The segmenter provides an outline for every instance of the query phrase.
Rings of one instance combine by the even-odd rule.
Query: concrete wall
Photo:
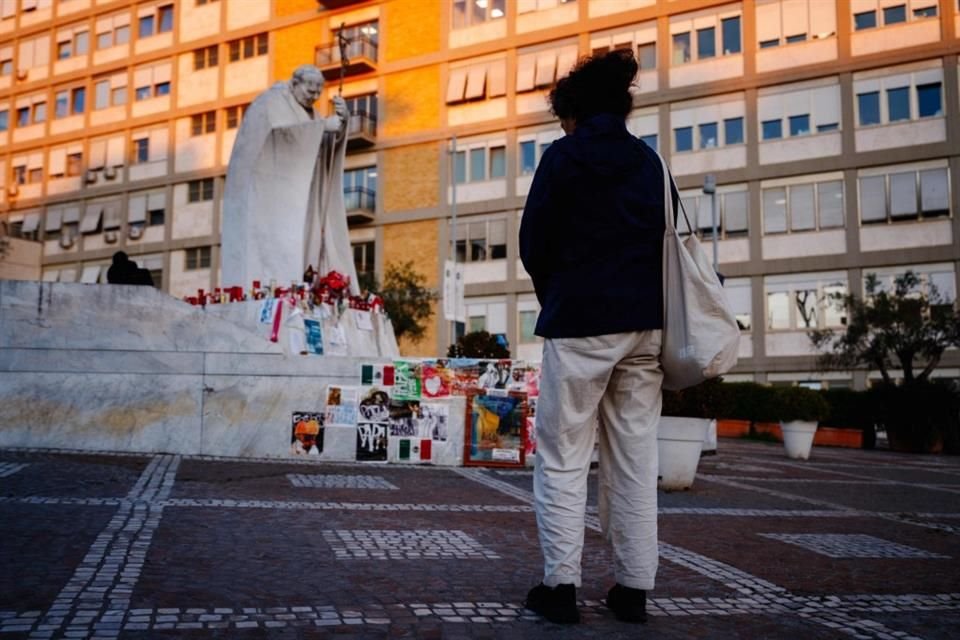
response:
[[[388,363],[390,358],[289,356],[264,336],[218,316],[247,316],[255,303],[202,308],[191,306],[150,287],[0,281],[0,447],[27,447],[289,458],[292,412],[322,411],[327,384],[359,385],[361,363]],[[435,451],[434,464],[459,464],[462,459],[464,398],[452,398],[450,402],[449,442]],[[322,459],[354,460],[356,430],[343,428],[326,431]]]

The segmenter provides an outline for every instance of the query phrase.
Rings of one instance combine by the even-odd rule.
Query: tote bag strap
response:
[[[693,228],[690,222],[681,198],[679,198],[679,191],[663,157],[656,151],[654,151],[660,162],[664,178],[664,195],[666,226],[668,230],[675,230],[674,216],[671,186],[677,191],[680,210],[687,225],[688,230],[693,234]]]

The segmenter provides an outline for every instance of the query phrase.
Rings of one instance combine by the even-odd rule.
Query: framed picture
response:
[[[464,466],[524,467],[525,457],[527,435],[526,426],[528,410],[526,394],[521,392],[494,391],[478,389],[470,391],[467,395],[464,453]]]

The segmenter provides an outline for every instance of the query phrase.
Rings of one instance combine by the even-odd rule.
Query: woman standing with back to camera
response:
[[[535,508],[545,567],[543,581],[529,592],[525,606],[554,622],[579,623],[575,589],[581,586],[581,564],[588,476],[598,417],[600,426],[599,511],[603,532],[613,549],[615,584],[608,593],[607,604],[619,620],[644,623],[646,592],[653,589],[658,562],[657,523],[657,424],[660,418],[662,373],[659,362],[663,322],[662,263],[665,222],[663,172],[657,153],[628,132],[624,122],[632,107],[630,87],[639,68],[630,50],[583,59],[550,93],[551,108],[567,134],[544,151],[528,196],[520,227],[520,256],[533,282],[541,308],[535,333],[545,338],[537,423],[537,457],[534,478]]]

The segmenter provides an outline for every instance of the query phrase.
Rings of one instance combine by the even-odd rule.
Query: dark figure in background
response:
[[[154,286],[153,280],[149,270],[138,267],[137,263],[130,260],[126,253],[122,251],[117,251],[112,258],[112,264],[107,273],[107,282],[113,284],[126,284]]]
[[[545,338],[536,418],[537,456],[534,477],[535,510],[544,560],[544,581],[529,592],[525,606],[557,623],[579,623],[575,589],[581,585],[581,564],[588,476],[599,416],[598,512],[603,532],[612,546],[616,584],[608,593],[607,604],[621,621],[644,622],[646,593],[654,587],[658,558],[657,523],[657,429],[661,408],[662,253],[665,223],[664,176],[657,153],[627,131],[624,120],[633,106],[629,88],[639,68],[631,52],[627,50],[581,60],[569,75],[559,80],[550,95],[552,110],[567,135],[552,143],[543,154],[527,198],[520,229],[520,257],[532,280],[541,308],[535,333]]]

